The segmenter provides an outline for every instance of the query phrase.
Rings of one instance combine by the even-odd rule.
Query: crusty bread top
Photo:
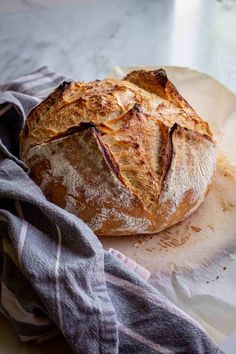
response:
[[[23,157],[31,147],[47,142],[82,122],[89,122],[98,125],[102,123],[106,124],[107,122],[124,115],[137,104],[141,106],[144,113],[151,114],[166,125],[171,127],[176,123],[183,127],[188,128],[207,136],[211,138],[212,136],[207,123],[201,120],[191,107],[182,97],[174,86],[168,79],[164,70],[161,69],[156,71],[148,71],[142,70],[134,71],[129,74],[122,80],[115,80],[111,79],[101,80],[97,80],[89,83],[79,82],[64,83],[57,88],[54,92],[31,112],[26,122],[22,135],[21,153]]]

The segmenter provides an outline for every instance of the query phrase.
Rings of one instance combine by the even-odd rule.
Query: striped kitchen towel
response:
[[[28,169],[19,159],[19,133],[25,118],[32,108],[65,78],[44,67],[32,73],[0,86],[0,305],[0,310],[11,323],[22,340],[37,339],[41,341],[56,335],[61,332],[75,353],[95,354],[100,353],[167,353],[222,353],[197,323],[172,304],[146,281],[149,275],[144,269],[114,250],[109,252],[104,250],[99,240],[83,221],[62,209],[47,201],[40,190],[30,178]]]

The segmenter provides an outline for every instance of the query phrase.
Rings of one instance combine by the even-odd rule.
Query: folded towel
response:
[[[61,332],[75,353],[95,354],[100,353],[189,353],[222,353],[197,323],[170,302],[155,289],[147,283],[148,272],[116,251],[105,251],[99,240],[83,221],[46,200],[41,191],[30,179],[27,168],[19,159],[19,132],[29,111],[65,78],[44,67],[32,73],[0,86],[0,271],[0,310],[9,320],[22,340],[37,339],[41,341],[56,335]]]

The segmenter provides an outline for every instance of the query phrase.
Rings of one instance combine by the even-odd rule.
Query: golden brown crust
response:
[[[187,108],[187,109],[191,108],[190,106],[183,98],[174,86],[168,79],[166,72],[162,69],[151,71],[141,70],[133,71],[129,73],[122,79],[131,82],[147,91],[152,92],[166,100],[174,105],[179,108]]]
[[[119,176],[128,189],[139,199],[142,204],[144,209],[150,212],[155,210],[157,206],[157,202],[161,189],[164,177],[169,166],[171,156],[170,151],[171,146],[169,132],[170,129],[154,117],[143,113],[140,106],[136,105],[122,117],[112,120],[100,127],[100,131],[103,133],[100,138],[102,144],[112,155],[113,165],[117,166],[115,170],[119,170]]]
[[[104,157],[104,152],[100,145],[98,137],[99,133],[93,128],[89,128],[35,147],[30,150],[27,158],[27,162],[32,172],[32,177],[41,187],[45,195],[53,202],[71,212],[76,214],[89,224],[94,229],[96,229],[98,235],[114,234],[115,235],[119,234],[136,233],[144,228],[150,227],[150,222],[147,218],[139,201],[124,185],[111,170],[110,165]]]
[[[24,144],[22,144],[22,154],[24,155],[27,150],[32,147],[46,142],[53,138],[55,135],[60,134],[71,127],[76,126],[81,122],[86,122],[101,123],[105,120],[112,119],[121,115],[130,109],[139,100],[138,93],[123,84],[122,81],[112,80],[106,80],[100,81],[98,80],[89,84],[81,82],[62,85],[57,89],[45,100],[32,111],[29,116],[22,135],[22,140],[24,140]]]
[[[98,235],[122,235],[142,233],[155,233],[180,221],[191,213],[202,201],[211,183],[215,165],[214,146],[211,133],[206,122],[202,121],[169,80],[163,70],[147,72],[143,70],[129,73],[124,80],[114,80],[110,79],[88,83],[66,83],[53,92],[50,96],[32,111],[28,118],[21,136],[21,151],[23,160],[30,166],[33,180],[42,188],[48,199],[77,215],[87,222]]]
[[[202,121],[193,109],[185,99],[181,95],[173,84],[168,78],[166,72],[162,69],[151,71],[141,70],[133,71],[127,75],[124,79],[140,87],[161,97],[179,109],[179,114],[184,115],[187,120],[191,119],[195,125],[195,130],[208,135],[212,137],[209,127],[207,122]],[[167,108],[170,106],[164,102],[161,107],[163,108]]]

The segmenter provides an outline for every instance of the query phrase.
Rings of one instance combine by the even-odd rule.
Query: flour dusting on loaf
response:
[[[58,89],[30,113],[21,135],[21,157],[31,169],[31,177],[40,187],[48,199],[86,221],[97,235],[124,235],[156,233],[179,222],[191,214],[203,201],[211,185],[215,169],[215,145],[208,124],[204,122],[184,99],[167,77],[162,69],[155,71],[139,70],[131,73],[123,80],[108,79],[89,83],[73,83],[61,85]]]
[[[163,190],[158,201],[160,205],[170,205],[166,210],[166,215],[169,216],[177,211],[181,202],[187,195],[189,192],[189,198],[187,207],[189,210],[185,214],[185,218],[198,207],[204,199],[206,191],[211,182],[212,177],[215,171],[215,148],[213,144],[206,139],[203,139],[192,131],[188,131],[180,127],[176,127],[176,128],[172,135],[173,151],[172,163],[166,177]]]

